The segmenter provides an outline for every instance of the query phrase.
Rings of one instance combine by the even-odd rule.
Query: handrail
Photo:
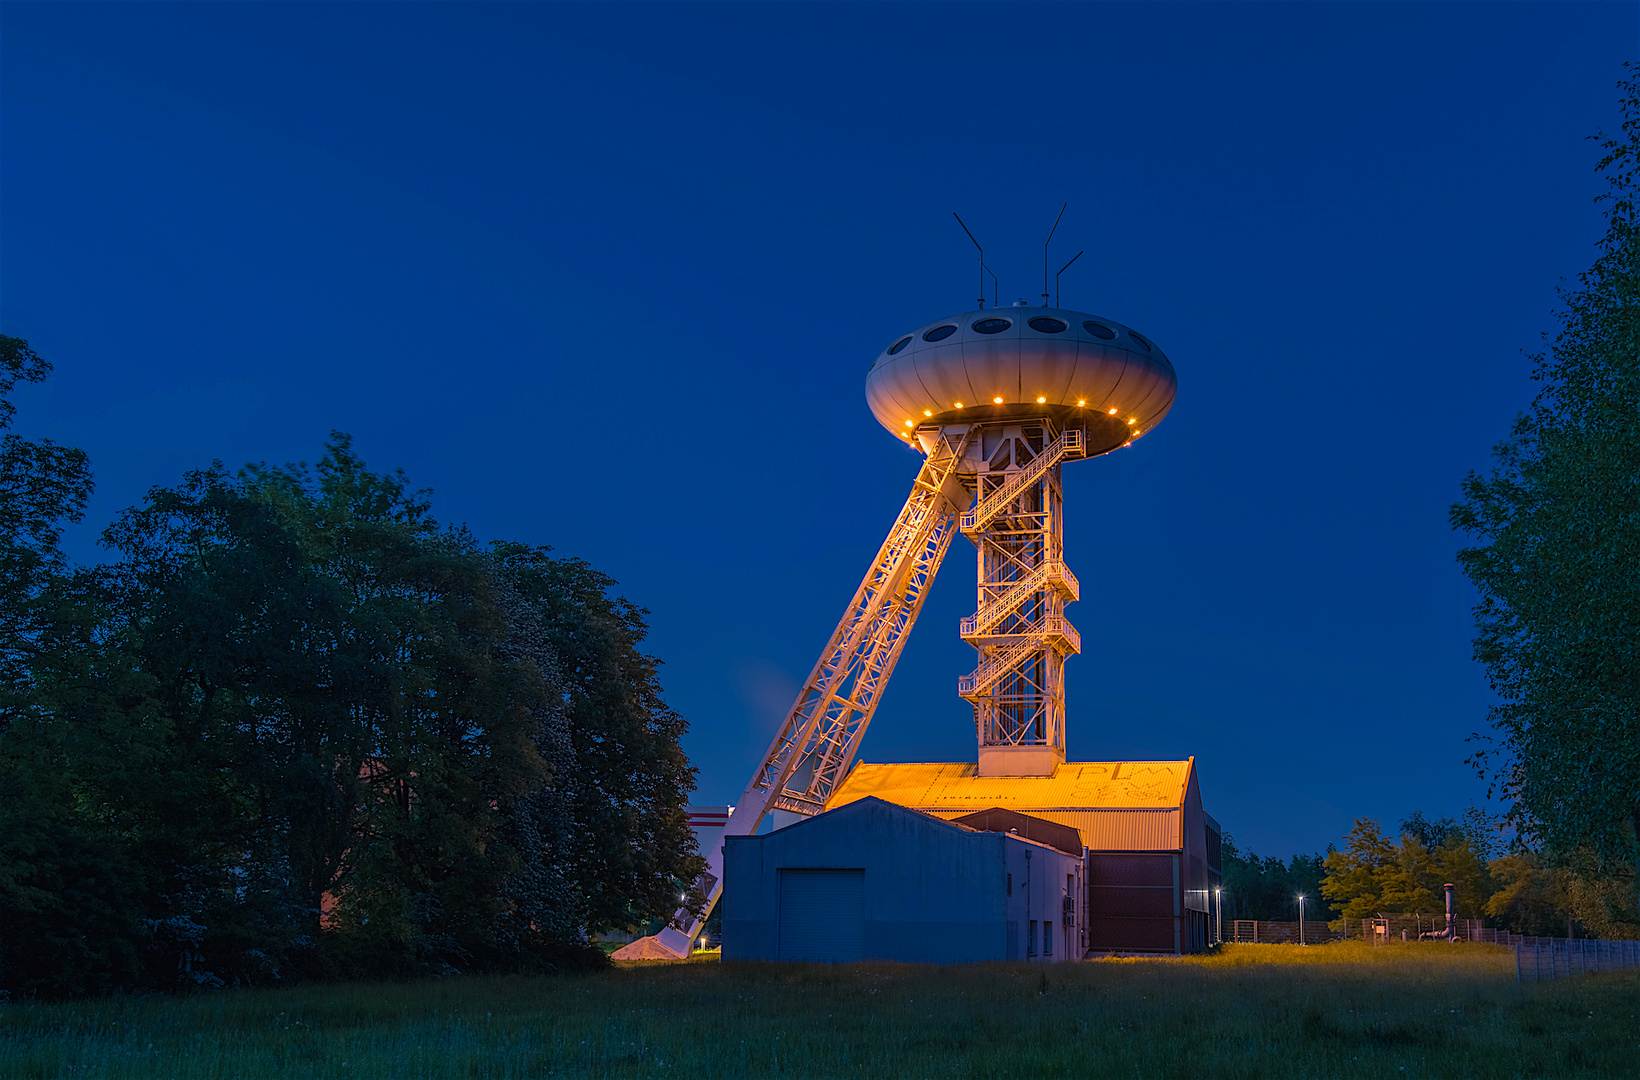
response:
[[[958,677],[958,695],[965,698],[979,698],[999,679],[1028,655],[1046,646],[1068,654],[1078,654],[1081,650],[1080,633],[1069,620],[1061,616],[1050,616],[1021,633],[1006,635],[1019,640],[994,653],[969,675]]]
[[[979,635],[1001,620],[1009,612],[1018,607],[1029,594],[1039,591],[1050,584],[1068,600],[1075,600],[1079,595],[1079,582],[1062,560],[1045,560],[1032,570],[1026,577],[1010,584],[1010,588],[994,601],[961,620],[959,633],[963,640]]]
[[[1031,635],[1014,646],[989,656],[974,672],[958,678],[958,695],[967,699],[980,697],[1027,655],[1038,650],[1043,643]]]
[[[1065,431],[1026,467],[1008,478],[1001,487],[987,495],[971,510],[960,517],[960,530],[966,534],[982,530],[1001,510],[1028,486],[1036,482],[1069,454],[1081,452],[1083,448],[1083,432],[1073,428]]]

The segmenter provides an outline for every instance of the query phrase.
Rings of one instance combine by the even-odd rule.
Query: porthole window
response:
[[[1129,331],[1130,337],[1143,347],[1147,352],[1152,351],[1152,346],[1146,339],[1137,333]]]
[[[923,340],[930,342],[935,342],[943,340],[956,332],[958,328],[955,324],[945,324],[931,329],[924,333]]]
[[[1059,319],[1045,316],[1040,316],[1029,319],[1028,324],[1031,328],[1040,332],[1054,334],[1064,332],[1067,328],[1067,324]]]
[[[887,350],[887,354],[892,356],[903,350],[912,340],[912,336],[906,336],[898,341]]]
[[[1011,320],[1000,318],[990,318],[977,321],[971,327],[976,333],[988,335],[1000,333],[1010,328],[1012,324]]]
[[[1085,321],[1083,325],[1085,330],[1092,335],[1101,339],[1108,340],[1114,339],[1115,333],[1112,329],[1102,324],[1092,321]]]

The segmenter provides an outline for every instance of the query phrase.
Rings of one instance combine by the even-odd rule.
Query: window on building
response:
[[[1012,874],[1010,873],[1006,875],[1006,888],[1008,897],[1013,895],[1013,887]]]
[[[1053,933],[1052,929],[1053,925],[1052,921],[1044,920],[1042,925],[1043,929],[1043,955],[1048,956],[1053,955]]]
[[[1038,920],[1030,920],[1028,929],[1027,956],[1033,956],[1037,955],[1038,949]]]

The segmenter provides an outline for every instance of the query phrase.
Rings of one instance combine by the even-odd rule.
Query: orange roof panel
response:
[[[857,764],[828,802],[828,810],[870,795],[903,805],[932,810],[1000,806],[1024,811],[1027,807],[1077,809],[1170,809],[1182,806],[1192,761],[1060,763],[1051,777],[979,777],[974,763]]]
[[[975,763],[856,764],[826,806],[833,809],[870,796],[947,819],[994,807],[1002,807],[1077,828],[1086,847],[1096,850],[1172,850],[1181,847],[1182,810],[1194,761],[1062,763],[1050,777],[979,777]]]

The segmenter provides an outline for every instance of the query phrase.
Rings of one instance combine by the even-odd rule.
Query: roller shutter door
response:
[[[863,939],[863,869],[781,869],[777,959],[834,962],[854,962],[862,959]]]

